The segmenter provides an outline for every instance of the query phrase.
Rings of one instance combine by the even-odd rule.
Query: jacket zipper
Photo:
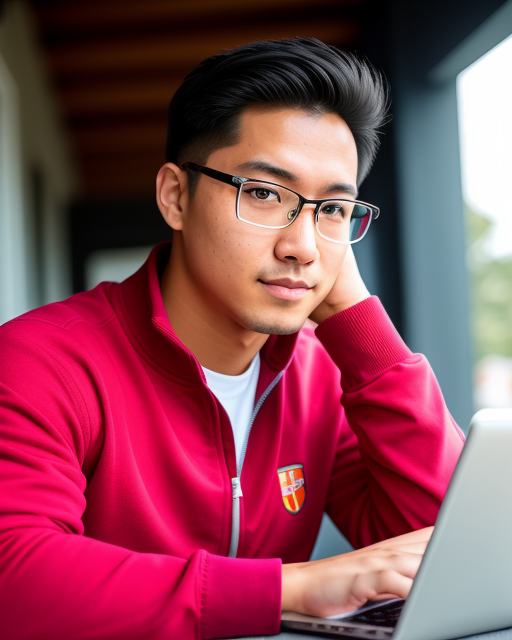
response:
[[[240,529],[240,504],[239,500],[243,495],[240,481],[243,464],[245,458],[250,432],[256,417],[262,405],[272,390],[280,380],[283,375],[284,371],[281,371],[274,379],[266,389],[258,401],[254,409],[245,437],[239,462],[237,466],[237,477],[231,478],[232,490],[232,526],[230,547],[228,557],[236,557],[238,549]]]

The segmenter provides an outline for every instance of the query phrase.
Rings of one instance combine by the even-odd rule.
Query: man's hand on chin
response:
[[[318,324],[332,315],[348,308],[358,303],[367,298],[371,295],[367,289],[360,275],[351,245],[349,245],[341,268],[338,276],[332,288],[325,298],[313,311],[308,318]]]

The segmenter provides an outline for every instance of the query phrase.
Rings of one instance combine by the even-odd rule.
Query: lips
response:
[[[286,287],[291,289],[300,288],[311,289],[309,288],[313,288],[305,282],[300,280],[296,281],[289,278],[281,278],[281,279],[262,281],[265,284],[270,285],[274,285]]]
[[[290,301],[296,301],[302,299],[312,287],[305,282],[300,280],[293,280],[289,278],[283,278],[266,281],[259,280],[269,294],[280,299]]]

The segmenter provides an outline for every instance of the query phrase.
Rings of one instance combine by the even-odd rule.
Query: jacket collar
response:
[[[114,286],[114,304],[119,310],[118,315],[132,343],[138,348],[142,348],[155,364],[157,368],[183,379],[198,382],[198,377],[205,383],[203,371],[196,357],[180,340],[172,328],[164,306],[160,286],[160,281],[170,254],[171,240],[156,245],[140,269],[120,284]],[[270,336],[260,353],[262,364],[257,392],[258,397],[279,371],[286,369],[292,360],[298,333],[284,336]]]

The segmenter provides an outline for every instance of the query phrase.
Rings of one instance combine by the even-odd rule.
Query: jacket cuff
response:
[[[203,587],[201,597],[201,638],[205,640],[253,635],[278,635],[281,618],[281,601],[282,563],[281,558],[267,559],[254,559],[230,558],[206,553]]]
[[[377,296],[372,296],[359,303],[324,320],[317,328],[315,333],[341,372],[343,389],[347,391],[363,385],[382,371],[391,366],[413,356],[413,354],[401,338]]]

